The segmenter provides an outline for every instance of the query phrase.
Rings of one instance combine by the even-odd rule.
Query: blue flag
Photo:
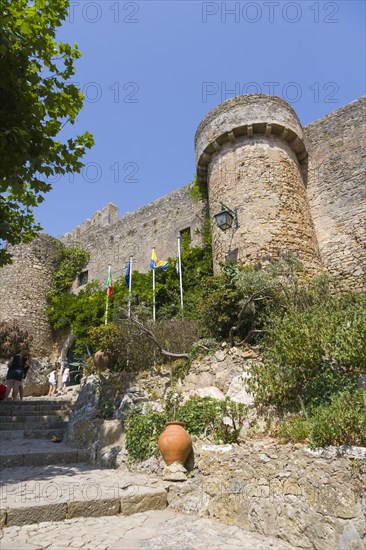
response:
[[[129,262],[125,272],[125,281],[128,288],[129,288],[130,282],[130,275],[131,263]]]

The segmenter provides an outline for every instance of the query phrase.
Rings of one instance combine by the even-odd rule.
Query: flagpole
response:
[[[134,256],[130,255],[129,262],[129,288],[128,307],[128,318],[132,317],[131,316],[131,303],[132,283],[132,269],[133,257]]]
[[[153,320],[155,323],[156,317],[156,311],[155,294],[155,268],[151,271],[153,271]]]
[[[109,287],[107,287],[106,303],[105,316],[105,325],[107,325],[108,321],[108,316],[109,298],[108,294],[109,290]],[[109,265],[108,268],[108,277],[107,281],[109,281],[110,273],[111,269],[111,265]]]
[[[178,263],[179,271],[180,291],[180,297],[181,309],[183,313],[183,292],[182,277],[181,258],[181,252],[180,241],[181,239],[179,235],[178,240]]]

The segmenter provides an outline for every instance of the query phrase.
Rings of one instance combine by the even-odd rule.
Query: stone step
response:
[[[40,402],[36,403],[28,401],[0,401],[0,414],[8,414],[8,410],[21,412],[24,411],[57,410],[71,410],[73,404],[61,400],[53,402]]]
[[[14,416],[29,416],[29,417],[33,416],[37,417],[38,416],[44,416],[55,415],[59,416],[70,415],[72,411],[71,409],[49,409],[45,408],[34,411],[32,409],[31,411],[27,410],[14,410],[10,409],[5,411],[5,410],[1,411],[0,416],[0,420],[5,417]]]
[[[50,440],[54,437],[59,439],[63,439],[65,433],[65,429],[40,428],[42,429],[26,430],[1,430],[1,441],[18,439],[45,439]]]
[[[0,449],[0,468],[8,468],[28,466],[38,466],[73,463],[87,463],[90,461],[89,454],[86,450],[79,449],[75,449],[62,442],[54,442],[43,439],[20,439],[1,440],[1,431],[0,438],[1,442]],[[6,479],[2,474],[1,478]]]
[[[4,416],[15,415],[24,415],[35,416],[45,414],[69,414],[72,409],[68,407],[58,408],[52,408],[44,407],[33,410],[28,408],[19,407],[15,409],[10,408],[0,410],[0,419]]]
[[[19,414],[8,416],[4,416],[0,417],[0,423],[34,422],[46,422],[69,421],[69,414],[62,412],[59,414],[44,415],[36,414]]]
[[[68,422],[57,419],[56,421],[46,422],[38,421],[40,422],[0,422],[0,438],[2,431],[15,430],[24,430],[31,431],[37,429],[44,429],[48,428],[59,429],[63,429],[67,427]]]
[[[0,526],[19,526],[48,521],[62,521],[69,518],[110,516],[121,514],[125,516],[150,510],[164,510],[167,505],[167,493],[160,480],[153,480],[141,475],[133,475],[124,470],[96,469],[90,466],[72,464],[67,466],[49,466],[42,468],[10,468],[2,472],[2,480],[6,480],[0,485]]]

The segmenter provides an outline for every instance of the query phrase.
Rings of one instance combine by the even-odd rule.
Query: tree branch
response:
[[[153,332],[145,327],[141,322],[135,319],[130,319],[130,321],[133,325],[139,329],[139,333],[146,335],[149,339],[153,341],[158,348],[161,354],[164,356],[175,359],[181,358],[188,359],[189,355],[184,353],[180,354],[173,353],[163,349]]]
[[[250,330],[243,340],[238,343],[237,345],[239,346],[250,342],[251,338],[254,334],[262,334],[266,331],[262,330],[261,330],[254,329]]]
[[[238,332],[241,327],[243,323],[243,318],[246,311],[249,305],[255,302],[258,302],[272,297],[269,295],[262,295],[266,292],[273,289],[272,285],[271,287],[266,287],[260,290],[253,292],[252,294],[246,301],[243,305],[238,315],[237,322],[235,326],[231,327],[229,334],[230,344],[232,348],[235,344],[234,335]],[[249,334],[253,332],[251,330]]]

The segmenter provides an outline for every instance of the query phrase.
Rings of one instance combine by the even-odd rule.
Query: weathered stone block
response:
[[[54,522],[55,521],[63,521],[66,517],[67,511],[67,507],[66,503],[49,503],[37,505],[27,505],[25,504],[16,508],[10,508],[7,512],[7,526],[15,526],[26,525],[48,521]]]
[[[120,500],[117,498],[113,499],[104,499],[81,501],[69,502],[67,506],[67,518],[86,517],[93,517],[110,516],[118,514],[120,510]]]
[[[157,488],[153,488],[137,486],[133,486],[128,488],[125,493],[121,498],[121,513],[124,515],[129,515],[150,510],[162,510],[166,508],[167,504],[167,494],[165,490]]]

